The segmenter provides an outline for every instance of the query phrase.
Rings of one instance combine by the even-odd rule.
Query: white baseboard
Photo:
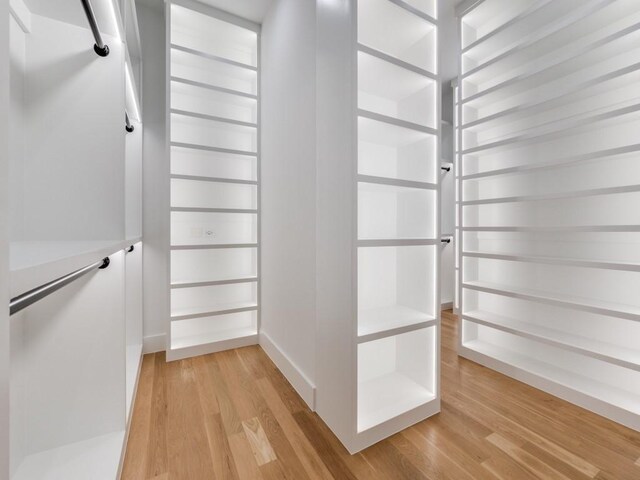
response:
[[[441,305],[441,310],[448,310],[453,309],[453,302],[443,302]]]
[[[274,342],[265,332],[259,332],[259,344],[297,392],[307,404],[312,411],[315,411],[315,397],[316,387],[306,376]]]
[[[166,350],[166,334],[161,334],[157,335],[144,337],[143,342],[143,354],[154,353],[164,351]]]

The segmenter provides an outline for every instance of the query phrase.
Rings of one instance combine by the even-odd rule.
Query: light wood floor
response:
[[[164,354],[147,355],[144,360],[123,474],[123,480],[287,479],[291,480],[320,479],[432,479],[468,480],[501,479],[505,480],[558,479],[640,480],[640,434],[457,356],[455,350],[457,320],[449,311],[443,315],[442,413],[351,457],[319,418],[310,411],[259,347],[250,347],[166,364]]]

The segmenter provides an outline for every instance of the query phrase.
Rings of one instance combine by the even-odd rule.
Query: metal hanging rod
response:
[[[106,57],[109,53],[109,48],[103,41],[98,27],[93,9],[90,0],[81,0],[81,2],[88,20],[91,30],[95,39],[94,50],[96,54],[102,57]]]
[[[128,133],[130,133],[134,131],[134,126],[132,125],[128,116],[128,114],[125,110],[125,120],[126,124],[125,129]]]
[[[109,257],[105,257],[104,259],[82,268],[62,277],[47,283],[11,299],[10,304],[10,316],[20,311],[60,289],[65,286],[95,269],[104,269],[108,267],[110,263]]]

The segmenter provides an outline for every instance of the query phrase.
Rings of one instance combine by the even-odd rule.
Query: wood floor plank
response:
[[[276,454],[273,450],[258,418],[254,417],[254,418],[242,422],[245,434],[251,447],[258,466],[261,466],[273,461],[277,460]]]
[[[533,474],[541,478],[552,480],[572,480],[553,469],[518,446],[499,434],[493,433],[486,439],[491,443],[500,449]]]
[[[167,363],[167,398],[168,402],[167,425],[167,451],[169,467],[169,475],[172,480],[215,479],[215,475],[206,432],[202,421],[203,415],[191,359]]]
[[[440,414],[417,424],[355,455],[350,455],[316,413],[312,412],[258,345],[166,364],[164,353],[145,355],[121,480],[409,480],[640,480],[640,434],[530,386],[457,356],[458,319],[448,311],[443,315],[441,368],[442,374],[442,410]]]
[[[260,470],[252,451],[248,440],[243,430],[242,432],[233,434],[229,436],[229,442],[240,480],[248,479],[263,480],[263,476]]]
[[[291,440],[291,444],[303,465],[311,480],[330,480],[333,478],[314,448],[314,447],[305,436],[297,423],[278,395],[271,382],[265,378],[261,378],[256,383],[262,396],[278,422],[287,433]]]
[[[168,473],[167,444],[167,404],[168,406],[166,379],[166,367],[167,367],[165,354],[161,352],[153,355],[151,359],[154,365],[154,376],[152,396],[151,417],[149,433],[149,442],[147,448],[147,462],[145,473],[148,478],[152,478]],[[130,448],[130,442],[126,448]]]

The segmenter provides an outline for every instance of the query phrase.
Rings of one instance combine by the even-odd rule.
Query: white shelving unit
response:
[[[462,322],[459,354],[636,429],[640,429],[640,349],[636,340],[640,334],[640,255],[640,216],[634,207],[640,200],[637,132],[639,127],[640,93],[639,5],[632,1],[552,2],[528,0],[511,3],[506,11],[504,2],[488,0],[464,4],[459,11],[462,46],[461,70],[457,90],[456,128],[458,173],[457,184],[460,294]]]
[[[440,87],[437,68],[437,26],[435,2],[412,2],[381,0],[359,0],[357,4],[357,39],[356,52],[357,74],[357,159],[355,183],[357,194],[357,236],[355,244],[357,307],[357,349],[356,424],[352,442],[347,442],[348,447],[356,450],[387,437],[389,431],[404,428],[439,411],[438,361],[440,305],[439,292],[440,225],[439,198],[440,170]]]
[[[172,360],[257,343],[259,316],[259,101],[259,26],[196,2],[182,0],[167,3],[167,134],[170,159],[171,219],[171,314],[168,329],[167,359]]]

